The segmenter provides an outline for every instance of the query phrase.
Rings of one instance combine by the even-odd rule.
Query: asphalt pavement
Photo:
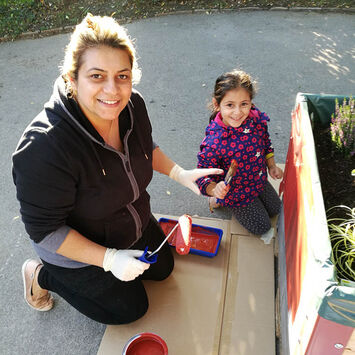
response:
[[[159,17],[138,21],[124,25],[135,41],[143,75],[140,84],[135,87],[144,95],[152,123],[154,139],[166,153],[184,168],[195,168],[196,156],[208,122],[209,112],[207,108],[217,76],[236,67],[247,71],[258,80],[259,90],[254,103],[271,118],[269,128],[275,151],[276,162],[285,163],[291,126],[291,113],[298,92],[355,95],[355,23],[353,14],[279,11],[243,11],[243,12],[183,14]],[[55,309],[43,313],[32,310],[25,304],[20,270],[24,260],[34,255],[19,215],[19,205],[16,199],[11,173],[11,155],[25,127],[41,109],[50,96],[54,80],[58,76],[64,48],[69,39],[69,33],[39,39],[0,43],[0,164],[2,202],[0,211],[0,354],[72,354],[79,355],[96,354],[106,327],[84,317],[55,294]],[[230,219],[228,212],[220,210],[211,215],[208,209],[206,198],[197,196],[164,176],[155,174],[149,189],[153,212],[174,215],[187,214]]]

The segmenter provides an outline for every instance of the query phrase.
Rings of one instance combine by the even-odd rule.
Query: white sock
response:
[[[274,235],[274,229],[272,226],[268,231],[261,236],[262,241],[263,240],[265,244],[270,244],[271,241]]]

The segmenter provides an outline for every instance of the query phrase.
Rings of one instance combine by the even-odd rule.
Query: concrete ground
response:
[[[355,41],[355,28],[354,15],[334,13],[271,11],[246,12],[176,15],[143,20],[125,25],[136,44],[143,75],[138,88],[145,98],[152,122],[154,138],[164,151],[183,167],[192,169],[196,164],[196,155],[208,121],[207,103],[210,99],[215,79],[223,72],[238,67],[252,74],[259,81],[259,91],[254,103],[271,117],[270,132],[275,149],[276,162],[285,163],[291,124],[290,116],[297,92],[354,95]],[[65,34],[41,39],[23,40],[0,44],[0,155],[2,203],[0,207],[0,354],[96,354],[106,327],[84,317],[55,295],[56,306],[50,312],[42,313],[31,310],[24,302],[20,270],[24,260],[34,255],[19,216],[19,209],[11,176],[11,155],[24,128],[40,110],[50,95],[69,35]],[[150,187],[152,210],[156,213],[178,215],[185,213],[210,217],[205,198],[197,196],[164,176],[155,175]],[[221,210],[212,215],[217,218],[229,218],[228,212]]]

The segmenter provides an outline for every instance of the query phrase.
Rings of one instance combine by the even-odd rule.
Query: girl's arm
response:
[[[212,181],[207,185],[206,190],[207,195],[212,196],[214,196],[214,191],[217,184],[217,183]]]
[[[210,135],[206,135],[200,146],[200,150],[197,156],[198,161],[197,166],[199,168],[218,168],[221,166],[220,163],[219,155],[215,148],[212,148],[213,143],[213,139]],[[215,194],[215,188],[218,182],[220,182],[224,178],[221,176],[205,176],[198,180],[197,183],[202,194],[207,196],[211,196],[218,197]],[[219,198],[224,198],[223,196]]]
[[[281,179],[283,176],[283,170],[277,166],[274,160],[274,156],[270,156],[266,161],[267,167],[268,167],[269,175],[274,179]]]
[[[268,168],[269,174],[273,179],[281,179],[283,175],[283,172],[281,168],[277,167],[277,166],[274,160],[274,149],[271,143],[270,136],[268,131],[268,127],[267,122],[270,121],[269,117],[264,113],[260,112],[262,121],[265,125],[264,142],[265,142],[266,152],[266,163]]]

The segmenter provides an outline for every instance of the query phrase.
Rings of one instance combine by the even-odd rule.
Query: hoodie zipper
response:
[[[138,185],[132,170],[129,160],[128,139],[133,129],[133,112],[128,102],[128,108],[132,124],[130,128],[124,138],[124,146],[126,154],[123,154],[105,143],[100,142],[82,127],[80,123],[76,121],[72,114],[70,112],[65,106],[61,99],[59,99],[60,105],[65,112],[68,116],[77,126],[90,140],[91,145],[92,149],[101,169],[103,176],[106,176],[106,172],[95,148],[92,143],[92,141],[111,151],[119,155],[123,163],[124,168],[131,184],[133,192],[133,201],[126,206],[132,216],[136,226],[136,241],[142,234],[142,222],[140,217],[137,211],[132,204],[132,202],[136,201],[139,196],[139,190]],[[142,148],[144,155],[148,159],[147,155]],[[142,144],[138,137],[138,144]]]
[[[122,156],[125,170],[127,175],[129,179],[134,193],[133,202],[136,201],[139,196],[139,190],[138,185],[130,165],[130,160],[129,162],[128,154],[124,156]],[[141,236],[142,232],[142,224],[141,219],[138,213],[131,202],[131,203],[127,204],[127,208],[130,212],[135,222],[136,226],[136,240]],[[128,136],[130,135],[131,131],[129,131],[124,140],[125,151],[128,152],[127,148],[127,144]],[[123,153],[116,152],[120,155]]]

